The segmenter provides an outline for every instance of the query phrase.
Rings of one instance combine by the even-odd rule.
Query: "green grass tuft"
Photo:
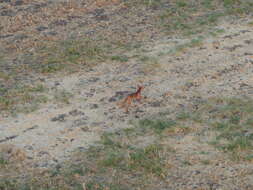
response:
[[[143,128],[150,129],[154,130],[156,133],[161,134],[164,130],[172,127],[176,125],[177,123],[173,120],[169,120],[163,119],[165,120],[161,119],[157,120],[144,119],[139,121],[139,125]]]
[[[112,55],[111,60],[116,61],[122,62],[126,62],[130,59],[126,56],[124,55],[119,56],[118,54],[117,56],[113,56]]]
[[[49,99],[44,95],[46,91],[47,93],[47,88],[41,84],[37,84],[39,85],[16,85],[15,87],[11,88],[0,88],[0,92],[1,96],[0,97],[0,107],[1,111],[5,111],[14,113],[17,112],[25,112],[25,113],[33,111],[37,108],[39,104],[46,103]]]

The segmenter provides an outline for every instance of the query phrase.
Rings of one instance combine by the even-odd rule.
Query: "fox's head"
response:
[[[144,86],[140,85],[138,85],[138,91],[140,91],[144,89]]]

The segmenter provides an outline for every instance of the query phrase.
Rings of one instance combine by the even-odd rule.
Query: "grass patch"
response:
[[[5,189],[42,189],[67,190],[86,189],[90,190],[105,189],[113,190],[117,189],[147,189],[152,188],[155,183],[157,188],[166,184],[166,177],[170,170],[171,166],[168,161],[170,157],[174,152],[168,145],[163,144],[156,132],[156,128],[161,131],[169,125],[173,125],[171,121],[163,122],[159,122],[155,121],[155,124],[149,127],[154,128],[154,134],[158,141],[160,142],[152,141],[145,143],[141,140],[144,137],[139,135],[140,130],[142,130],[142,126],[138,125],[137,128],[125,129],[110,133],[106,133],[101,136],[101,140],[95,145],[90,147],[87,151],[83,152],[78,151],[73,155],[72,160],[68,161],[60,167],[56,167],[51,169],[45,170],[42,173],[38,171],[30,173],[23,168],[19,170],[15,170],[15,177],[10,175],[12,167],[9,165],[8,172],[3,174],[10,177],[7,178],[9,179],[0,177],[0,188]],[[1,171],[0,176],[2,176]]]
[[[60,71],[67,73],[78,71],[82,68],[86,69],[93,65],[103,61],[106,59],[106,53],[110,54],[110,49],[106,48],[106,44],[101,41],[99,43],[95,40],[87,39],[67,39],[69,40],[45,42],[33,52],[26,53],[19,57],[20,65],[19,67],[13,66],[10,60],[4,58],[0,59],[0,63],[3,67],[3,71],[0,71],[0,110],[10,112],[30,112],[36,110],[40,103],[44,103],[48,101],[43,91],[45,90],[43,86],[39,84],[26,85],[28,81],[23,81],[29,78],[29,72],[33,73],[36,72],[39,74],[51,74]],[[69,93],[64,92],[60,92],[55,94],[55,99],[59,100],[59,102],[68,103],[71,96]],[[8,68],[9,63],[11,69]]]
[[[214,139],[210,143],[219,149],[231,155],[232,158],[238,160],[247,160],[248,155],[252,155],[253,141],[253,124],[252,120],[253,110],[253,100],[250,98],[213,98],[215,99],[210,99],[204,103],[202,103],[198,111],[197,111],[202,120],[202,124],[208,125],[211,130],[218,132]],[[178,116],[178,119],[188,121],[192,120],[190,113],[183,113]]]
[[[182,161],[182,164],[185,166],[191,166],[192,164],[192,163],[186,160]]]
[[[0,152],[0,168],[8,164],[8,161],[5,159],[4,158],[2,154]]]
[[[216,28],[218,29],[214,29],[214,30],[209,32],[210,34],[210,35],[214,36],[214,37],[224,33],[225,31],[226,30],[222,29]]]
[[[122,62],[126,62],[130,59],[126,56],[124,55],[115,55],[117,56],[113,56],[112,55],[111,60],[116,61]]]
[[[176,6],[179,7],[186,7],[187,5],[187,1],[181,0],[177,1],[176,2]]]
[[[253,9],[250,1],[238,0],[217,0],[213,1],[209,0],[185,1],[184,0],[176,1],[176,0],[171,2],[169,7],[160,14],[160,23],[168,33],[176,33],[176,34],[180,33],[184,35],[192,35],[204,33],[205,31],[210,30],[213,26],[217,24],[220,19],[226,16],[236,16],[238,17],[249,14]]]
[[[122,62],[127,62],[131,58],[124,56],[124,52],[132,50],[136,48],[140,48],[144,41],[150,40],[151,33],[141,31],[155,31],[144,29],[144,26],[149,26],[157,29],[156,33],[161,37],[167,35],[184,35],[205,36],[207,31],[214,35],[219,34],[219,31],[213,31],[214,26],[218,23],[220,19],[226,16],[233,19],[237,17],[243,17],[249,15],[253,12],[253,2],[246,0],[195,0],[197,1],[175,0],[170,1],[162,0],[131,0],[122,2],[129,13],[130,18],[137,18],[140,11],[153,14],[139,16],[143,21],[143,23],[137,20],[131,24],[132,28],[122,35],[121,26],[117,29],[114,35],[107,31],[103,33],[102,29],[91,38],[86,37],[78,38],[69,38],[65,40],[39,42],[34,51],[26,51],[22,55],[18,55],[16,61],[20,64],[12,64],[12,60],[8,56],[14,57],[7,52],[0,56],[0,65],[4,67],[0,72],[0,82],[4,82],[19,78],[19,76],[25,76],[31,72],[34,72],[46,74],[55,73],[59,71],[72,72],[78,71],[82,68],[85,69],[91,66],[108,60],[112,60]],[[201,46],[201,39],[195,38],[187,44],[180,45],[171,51],[172,53],[185,51],[187,49],[193,47]],[[158,61],[154,58],[150,58],[145,61],[143,68],[144,72],[151,74],[159,67]],[[1,97],[1,108],[7,108],[15,102],[11,97]],[[126,27],[123,21],[122,26]],[[93,27],[91,31],[96,30]],[[11,88],[15,88],[14,84]],[[138,28],[134,27],[141,26]]]
[[[1,93],[0,102],[0,107],[1,111],[14,112],[24,112],[26,113],[34,110],[37,106],[38,105],[42,103],[46,103],[48,100],[46,96],[44,94],[47,90],[43,85],[39,84],[37,85],[18,85],[12,88],[6,88],[4,87],[0,88],[0,95]]]
[[[204,165],[210,165],[212,163],[208,160],[201,160],[201,163]]]
[[[43,45],[37,50],[36,54],[29,57],[26,59],[38,60],[34,64],[30,64],[31,69],[41,73],[53,73],[62,70],[69,71],[75,71],[72,69],[79,68],[76,66],[84,66],[88,67],[90,64],[105,60],[105,50],[106,46],[101,42],[96,42],[95,40],[87,39],[70,39],[66,40],[57,42],[47,42]]]
[[[191,118],[191,114],[187,112],[182,112],[178,113],[179,114],[175,117],[179,120],[186,120]]]
[[[6,80],[10,79],[10,76],[9,75],[5,73],[0,71],[0,79]]]
[[[102,162],[99,163],[99,165],[106,167],[116,167],[120,166],[121,162],[123,158],[123,154],[122,156],[121,153],[116,151],[113,152],[112,150],[111,152],[109,152],[106,154],[104,159],[100,161]]]
[[[142,71],[147,74],[154,74],[159,68],[160,70],[160,65],[158,61],[158,58],[153,56],[142,56],[138,58],[138,59],[142,66]]]
[[[143,171],[146,173],[150,173],[161,177],[166,175],[166,174],[163,168],[164,164],[163,165],[163,160],[161,156],[162,148],[160,145],[156,144],[153,144],[141,149],[139,148],[134,150],[130,152],[129,157],[130,155],[129,164],[129,168],[132,170],[137,170]]]
[[[124,4],[129,7],[143,6],[143,5],[148,8],[152,8],[152,9],[160,7],[163,5],[163,0],[129,0],[131,1],[126,1]]]
[[[140,120],[135,123],[133,128],[124,129],[113,132],[103,134],[99,142],[84,152],[78,151],[73,155],[72,160],[68,161],[62,168],[54,168],[47,171],[43,170],[43,177],[38,173],[27,174],[24,178],[24,171],[15,170],[15,177],[0,179],[0,187],[3,189],[52,189],[56,190],[65,189],[86,189],[90,190],[105,189],[151,189],[155,183],[157,188],[166,186],[166,177],[170,172],[171,166],[169,161],[171,156],[174,156],[175,151],[167,143],[172,131],[180,130],[182,129],[187,132],[191,127],[192,123],[197,122],[193,118],[192,114],[189,109],[176,115],[176,120],[159,116]],[[253,130],[252,122],[253,104],[252,99],[230,98],[210,99],[205,101],[201,101],[197,113],[202,119],[201,123],[209,126],[207,130],[216,131],[217,134],[210,144],[227,153],[235,160],[239,160],[252,161],[252,152]],[[182,160],[181,164],[185,167],[192,167],[192,163],[186,160]],[[204,165],[208,165],[213,164],[208,159],[204,159],[199,162]],[[200,151],[199,154],[208,156],[211,152]],[[0,166],[5,164],[0,158]],[[149,141],[145,141],[148,137]]]
[[[57,90],[54,95],[54,100],[59,103],[70,104],[70,100],[73,96],[73,94],[65,90]]]
[[[156,120],[144,119],[139,121],[139,126],[145,130],[147,131],[148,130],[152,129],[155,133],[160,134],[162,134],[164,130],[169,129],[175,126],[176,126],[177,123],[173,120],[160,119]]]
[[[172,49],[168,52],[171,54],[179,54],[183,52],[186,52],[188,49],[202,46],[203,44],[203,37],[199,36],[201,37],[191,39],[190,41],[183,44],[182,44],[175,46],[176,47]]]
[[[249,26],[253,26],[253,21],[251,21],[249,22],[248,23]]]

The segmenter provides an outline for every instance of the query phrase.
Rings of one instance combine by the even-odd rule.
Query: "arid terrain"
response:
[[[253,16],[253,4],[249,1],[211,1],[207,0],[187,1],[120,0],[102,1],[50,1],[0,0],[0,110],[0,190],[25,189],[42,189],[121,190],[125,189],[218,190],[253,190]],[[134,102],[128,113],[117,104],[129,94],[135,92],[138,85],[144,85],[141,102]]]

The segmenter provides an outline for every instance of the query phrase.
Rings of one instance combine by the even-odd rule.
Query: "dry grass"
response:
[[[245,97],[243,98],[216,98],[207,100],[206,103],[201,104],[198,110],[193,114],[190,112],[183,112],[178,115],[178,119],[188,121],[188,122],[193,121],[205,125],[209,126],[208,130],[215,131],[217,132],[213,140],[209,142],[220,150],[230,155],[232,159],[237,160],[252,160],[253,132],[253,124],[252,120],[253,108],[253,99]]]
[[[201,45],[201,39],[195,36],[204,36],[211,32],[215,35],[213,28],[221,19],[227,16],[232,19],[251,15],[253,6],[251,1],[243,0],[201,0],[193,1],[177,0],[169,1],[161,0],[157,1],[151,0],[133,0],[129,1],[87,1],[88,8],[83,8],[78,1],[73,1],[66,3],[52,4],[42,10],[47,12],[49,20],[44,22],[39,11],[36,15],[25,15],[21,12],[13,18],[6,17],[3,22],[7,25],[2,30],[2,32],[11,33],[19,31],[30,31],[30,27],[38,27],[38,25],[48,25],[60,17],[68,23],[66,19],[73,16],[85,16],[91,11],[93,15],[99,9],[106,9],[103,11],[113,11],[118,10],[116,15],[108,16],[108,28],[103,22],[97,21],[100,17],[94,16],[93,20],[88,20],[91,24],[84,28],[83,27],[72,29],[68,24],[65,31],[60,28],[55,28],[60,31],[59,35],[48,37],[37,36],[35,32],[33,37],[29,34],[23,39],[21,34],[21,40],[13,43],[7,43],[4,53],[0,57],[0,64],[1,68],[0,75],[0,92],[7,89],[10,95],[15,90],[16,86],[14,84],[18,81],[22,87],[25,80],[23,76],[29,77],[31,73],[48,74],[58,72],[75,72],[81,69],[85,69],[110,59],[121,62],[127,62],[129,58],[126,53],[143,45],[145,41],[149,41],[153,33],[157,33],[157,37],[161,37],[169,35],[189,35],[193,36],[193,40],[189,43],[177,47],[170,52],[174,53],[184,51],[189,48]],[[1,110],[7,110],[15,104],[15,96],[8,96],[8,100],[2,98],[0,103]],[[145,72],[149,73],[159,65],[154,61],[143,68]],[[122,22],[118,23],[118,16],[124,16],[125,12],[121,10],[126,10],[128,18]],[[19,64],[12,64],[11,58],[16,56]],[[79,35],[79,30],[85,33],[93,32],[92,35]],[[22,16],[25,23],[19,21]],[[124,29],[131,26],[128,32]],[[139,18],[142,22],[134,18]],[[7,82],[11,85],[6,86]],[[70,13],[74,11],[74,15]],[[139,13],[143,13],[142,17]]]
[[[28,113],[26,112],[34,111],[39,104],[47,102],[47,98],[45,94],[47,90],[44,86],[39,84],[40,85],[33,85],[35,86],[29,85],[18,85],[13,88],[9,89],[4,87],[0,88],[0,95],[1,93],[0,102],[0,109],[3,110],[10,112],[10,113],[23,112]]]
[[[204,147],[209,143],[238,161],[247,162],[252,159],[252,123],[253,103],[252,99],[244,98],[226,98],[219,99],[215,98],[204,101],[199,105],[199,109],[193,114],[190,109],[178,113],[174,121],[168,113],[164,113],[132,122],[133,128],[122,129],[111,133],[104,133],[99,142],[84,152],[77,150],[73,155],[72,159],[52,169],[46,169],[42,170],[28,167],[20,151],[2,151],[0,158],[0,166],[2,169],[0,180],[0,189],[52,189],[56,190],[69,189],[89,189],[87,190],[108,189],[112,190],[119,189],[144,189],[163,188],[168,186],[167,176],[173,171],[174,163],[183,168],[195,167],[198,163],[202,166],[207,166],[215,164],[215,160],[210,158],[213,153],[203,150],[198,154],[203,156],[201,160],[193,152],[188,154],[195,155],[197,159],[191,158],[184,153],[177,152],[173,144],[169,145],[172,139],[194,136],[207,130],[217,132],[215,137],[216,143],[206,141]],[[184,158],[178,163],[177,159],[173,161],[178,156]],[[197,123],[200,127],[196,129]]]

